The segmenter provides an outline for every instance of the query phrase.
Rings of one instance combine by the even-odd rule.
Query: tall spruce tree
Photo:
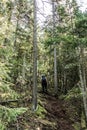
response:
[[[37,2],[38,1],[34,0],[34,21],[33,34],[33,110],[35,111],[37,107]]]

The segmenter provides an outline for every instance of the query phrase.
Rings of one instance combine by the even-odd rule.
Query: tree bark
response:
[[[57,64],[56,51],[56,46],[54,49],[54,81],[55,89],[55,93],[56,95],[58,91],[58,87],[57,84],[58,86],[57,79]]]
[[[85,68],[84,63],[84,51],[82,46],[80,49],[80,54],[79,67],[79,73],[81,86],[80,88],[82,93],[83,99],[83,101],[85,113],[86,124],[87,126],[87,93],[86,84],[85,71],[84,66]]]
[[[25,73],[26,61],[26,54],[24,52],[23,57],[23,63],[22,74],[24,80],[25,78]]]
[[[55,43],[53,43],[54,45],[54,88],[55,94],[58,94],[58,87],[57,74],[57,62],[56,49]],[[52,2],[53,18],[53,39],[55,36],[55,9],[54,0]]]
[[[34,0],[34,21],[33,34],[33,103],[32,108],[34,112],[37,108],[37,18],[36,14],[37,14],[36,10],[37,8],[36,4],[36,0]]]

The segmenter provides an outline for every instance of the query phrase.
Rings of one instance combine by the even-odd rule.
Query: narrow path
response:
[[[31,109],[31,105],[32,105],[28,99],[27,97],[25,104],[24,103],[21,105],[28,107],[28,111],[22,115],[20,116],[18,116],[17,121],[10,124],[9,123],[8,130],[12,129],[10,130],[16,130],[18,126],[19,128],[19,130],[75,130],[72,125],[73,123],[70,118],[69,114],[67,110],[65,101],[58,99],[57,99],[52,95],[48,94],[38,93],[38,98],[45,109],[46,109],[47,113],[46,113],[44,118],[38,117],[36,114],[32,113]]]
[[[57,99],[54,97],[50,95],[45,94],[47,95],[41,96],[46,99],[45,107],[47,111],[47,115],[46,116],[50,122],[54,121],[55,123],[55,130],[75,130],[72,125],[72,122],[69,118],[69,116],[67,112],[66,108],[64,108],[65,102],[63,100]]]

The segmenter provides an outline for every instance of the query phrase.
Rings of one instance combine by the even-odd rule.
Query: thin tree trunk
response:
[[[57,64],[56,51],[56,46],[54,49],[54,81],[55,85],[54,83],[55,87],[55,92],[57,95],[58,90],[57,83],[58,85],[57,80]]]
[[[55,94],[57,94],[58,93],[58,81],[57,81],[57,56],[56,56],[56,46],[54,45],[54,90],[55,90]],[[54,5],[54,1],[52,1],[52,9],[53,9],[53,39],[55,37],[55,5]],[[54,44],[55,44],[55,43]]]
[[[37,15],[36,10],[36,0],[34,0],[34,23],[33,36],[33,106],[32,107],[33,111],[35,111],[37,107],[37,18],[36,13]]]
[[[84,60],[84,55],[83,48],[80,48],[80,55],[79,68],[79,73],[81,85],[80,89],[81,88],[82,95],[83,97],[83,101],[85,113],[86,123],[87,126],[87,93],[86,84],[85,71],[84,66],[84,62],[83,58]]]
[[[67,82],[66,73],[64,69],[64,83],[63,87],[64,91],[63,89],[64,94],[67,94],[67,87],[66,89],[67,85]]]
[[[24,80],[25,78],[25,72],[26,60],[26,54],[24,52],[23,59],[23,63],[22,74]]]

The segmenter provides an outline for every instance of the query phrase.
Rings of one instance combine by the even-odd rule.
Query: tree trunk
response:
[[[33,106],[32,107],[33,111],[35,111],[37,107],[37,18],[36,13],[37,15],[36,10],[36,0],[34,0],[34,22],[33,35]]]
[[[83,97],[83,101],[85,113],[86,121],[86,126],[87,124],[87,93],[86,84],[85,71],[84,66],[85,68],[84,63],[84,52],[83,48],[80,48],[80,55],[79,68],[79,73],[81,85],[80,89],[81,88],[82,95]]]
[[[57,64],[56,51],[56,46],[54,49],[54,80],[55,90],[55,94],[57,94],[58,90],[57,83],[58,85],[57,80]]]
[[[54,45],[54,86],[55,94],[58,94],[58,87],[57,74],[57,62],[56,49],[55,42]],[[53,15],[53,39],[55,36],[55,8],[54,1],[52,1],[52,5]]]
[[[24,80],[25,78],[25,72],[26,60],[26,54],[24,52],[23,57],[23,63],[22,74]]]

